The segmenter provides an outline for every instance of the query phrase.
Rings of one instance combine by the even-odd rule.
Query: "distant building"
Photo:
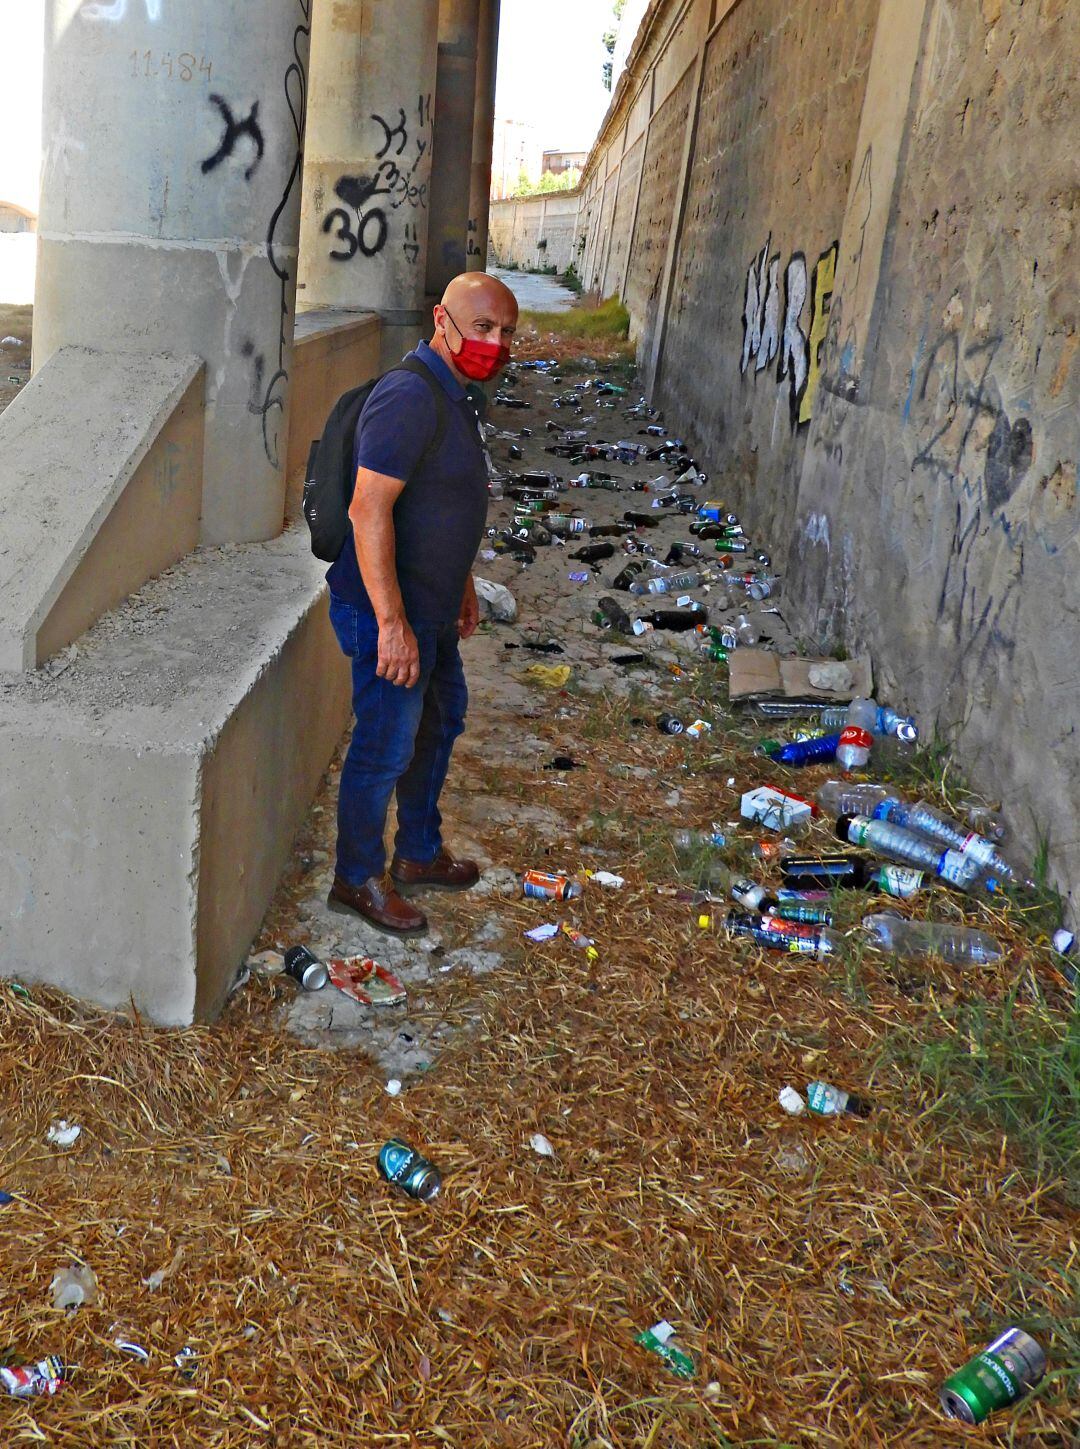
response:
[[[37,221],[36,216],[29,210],[13,202],[0,200],[0,232],[7,233],[13,233],[32,232],[36,231]]]
[[[511,195],[518,186],[523,174],[532,185],[539,181],[542,169],[543,149],[537,129],[529,123],[501,118],[495,118],[491,181],[491,198],[497,200]]]
[[[543,152],[541,165],[542,173],[550,173],[554,175],[558,175],[572,169],[580,172],[583,168],[588,155],[588,151],[547,150]]]

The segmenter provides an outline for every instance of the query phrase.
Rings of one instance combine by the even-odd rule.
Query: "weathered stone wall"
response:
[[[532,268],[554,267],[563,273],[574,258],[579,226],[578,219],[579,195],[576,191],[492,202],[489,217],[489,240],[492,264]]]
[[[786,573],[792,621],[823,644],[870,647],[882,691],[955,740],[968,772],[990,796],[1002,796],[1025,850],[1049,830],[1052,875],[1066,889],[1080,862],[1080,785],[1075,733],[1080,691],[1070,654],[1078,602],[1076,464],[1079,443],[1075,138],[1070,137],[1080,41],[1064,0],[658,0],[649,8],[582,178],[581,239],[586,282],[622,292],[647,380],[675,426],[704,453],[720,493],[765,536]],[[640,145],[637,177],[627,163]]]

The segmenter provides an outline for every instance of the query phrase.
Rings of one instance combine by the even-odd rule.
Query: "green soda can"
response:
[[[1046,1370],[1046,1356],[1040,1345],[1025,1332],[1017,1328],[1009,1328],[959,1370],[945,1381],[940,1390],[940,1399],[946,1415],[972,1425],[981,1423],[996,1410],[1014,1403],[1041,1380]]]
[[[390,1139],[379,1152],[378,1168],[385,1180],[399,1187],[409,1196],[422,1202],[432,1202],[438,1195],[441,1188],[441,1176],[434,1165],[400,1139]]]
[[[778,901],[771,909],[772,914],[782,920],[805,924],[831,926],[834,919],[832,911],[820,906],[794,901]]]

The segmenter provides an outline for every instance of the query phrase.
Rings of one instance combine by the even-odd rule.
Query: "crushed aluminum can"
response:
[[[1009,1328],[943,1383],[939,1395],[943,1409],[948,1416],[972,1425],[981,1423],[997,1410],[1014,1403],[1041,1380],[1046,1370],[1046,1355],[1037,1341],[1019,1328]]]
[[[189,1345],[185,1345],[174,1357],[174,1362],[182,1378],[189,1382],[195,1379],[198,1369],[198,1356],[195,1350]]]
[[[5,1367],[0,1369],[0,1384],[10,1396],[21,1398],[40,1396],[53,1396],[68,1383],[65,1365],[59,1357],[50,1356],[32,1365],[17,1368]]]

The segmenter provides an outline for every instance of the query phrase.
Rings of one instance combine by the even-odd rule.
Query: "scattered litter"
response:
[[[50,1287],[54,1307],[59,1310],[74,1310],[84,1305],[91,1306],[98,1302],[98,1286],[96,1276],[88,1265],[73,1263],[70,1267],[57,1270],[53,1277]]]
[[[327,964],[329,980],[336,988],[360,1004],[367,1006],[389,1006],[399,1004],[407,999],[407,992],[403,984],[395,975],[372,959],[357,956],[348,958],[331,958]]]
[[[568,755],[556,755],[542,767],[546,771],[569,771],[575,769],[588,768]]]
[[[198,1365],[198,1356],[195,1350],[190,1346],[184,1346],[174,1357],[174,1363],[183,1379],[190,1382],[196,1377]]]
[[[675,1375],[684,1379],[692,1379],[696,1371],[695,1363],[692,1357],[674,1345],[672,1341],[675,1331],[669,1322],[662,1320],[649,1329],[635,1336],[635,1342],[661,1358]]]
[[[969,1424],[980,1424],[998,1409],[1009,1406],[1038,1384],[1045,1374],[1047,1361],[1045,1353],[1037,1341],[1019,1328],[1012,1327],[1007,1329],[942,1385],[939,1396],[946,1415]]]
[[[431,1162],[399,1139],[390,1139],[379,1152],[378,1169],[386,1181],[398,1187],[407,1195],[420,1201],[431,1202],[437,1197],[441,1189],[441,1175]]]
[[[582,886],[580,881],[561,872],[547,872],[531,870],[524,872],[521,879],[523,893],[526,897],[533,898],[564,900],[576,898],[582,894]]]
[[[588,872],[588,877],[591,881],[604,888],[611,889],[621,889],[625,884],[625,879],[621,876],[605,870]]]
[[[0,1189],[0,1208],[11,1204],[15,1199],[13,1195]]]
[[[872,1110],[871,1104],[866,1100],[823,1081],[814,1081],[807,1086],[807,1103],[811,1113],[821,1116],[832,1116],[846,1114],[862,1118],[869,1116]]]
[[[0,339],[0,345],[6,346],[8,345],[23,346],[25,345],[22,340],[11,335],[10,335]]]
[[[118,1337],[113,1340],[113,1346],[122,1352],[139,1359],[145,1363],[149,1363],[150,1355],[147,1349],[135,1342]]]
[[[282,974],[285,968],[283,955],[280,951],[269,949],[247,958],[247,964],[255,975],[268,978]]]
[[[396,1097],[400,1095],[403,1085],[400,1079],[392,1078],[387,1081],[385,1088],[386,1093],[392,1097]]]
[[[82,1129],[79,1125],[70,1123],[65,1119],[58,1119],[51,1124],[46,1135],[46,1141],[55,1146],[66,1149],[74,1144],[81,1134]]]
[[[807,828],[814,808],[809,801],[771,786],[763,785],[746,792],[741,796],[740,811],[742,818],[760,823],[776,831],[785,832],[798,827]]]
[[[18,1398],[28,1398],[38,1396],[53,1396],[69,1382],[65,1375],[67,1371],[60,1357],[50,1356],[34,1364],[23,1367],[0,1367],[0,1383],[9,1395]]]
[[[802,1115],[806,1110],[806,1102],[798,1091],[789,1085],[784,1085],[779,1094],[779,1102],[784,1111],[790,1115],[795,1116]]]
[[[474,575],[474,582],[481,608],[481,617],[503,623],[515,623],[518,614],[517,603],[511,592],[505,586]]]
[[[307,946],[297,945],[284,953],[283,964],[284,973],[290,977],[306,991],[318,991],[325,987],[329,979],[328,967]]]
[[[586,950],[594,959],[598,954],[595,949],[595,942],[565,921],[560,926],[561,931],[571,942],[576,948]]]
[[[530,1146],[537,1155],[551,1159],[556,1159],[556,1152],[548,1138],[541,1133],[534,1133],[530,1139]]]
[[[524,932],[525,937],[537,943],[541,943],[551,940],[560,933],[560,927],[558,923],[544,923]]]
[[[528,666],[525,670],[523,676],[525,680],[552,689],[563,689],[569,681],[572,673],[571,665],[550,666],[537,663]]]

